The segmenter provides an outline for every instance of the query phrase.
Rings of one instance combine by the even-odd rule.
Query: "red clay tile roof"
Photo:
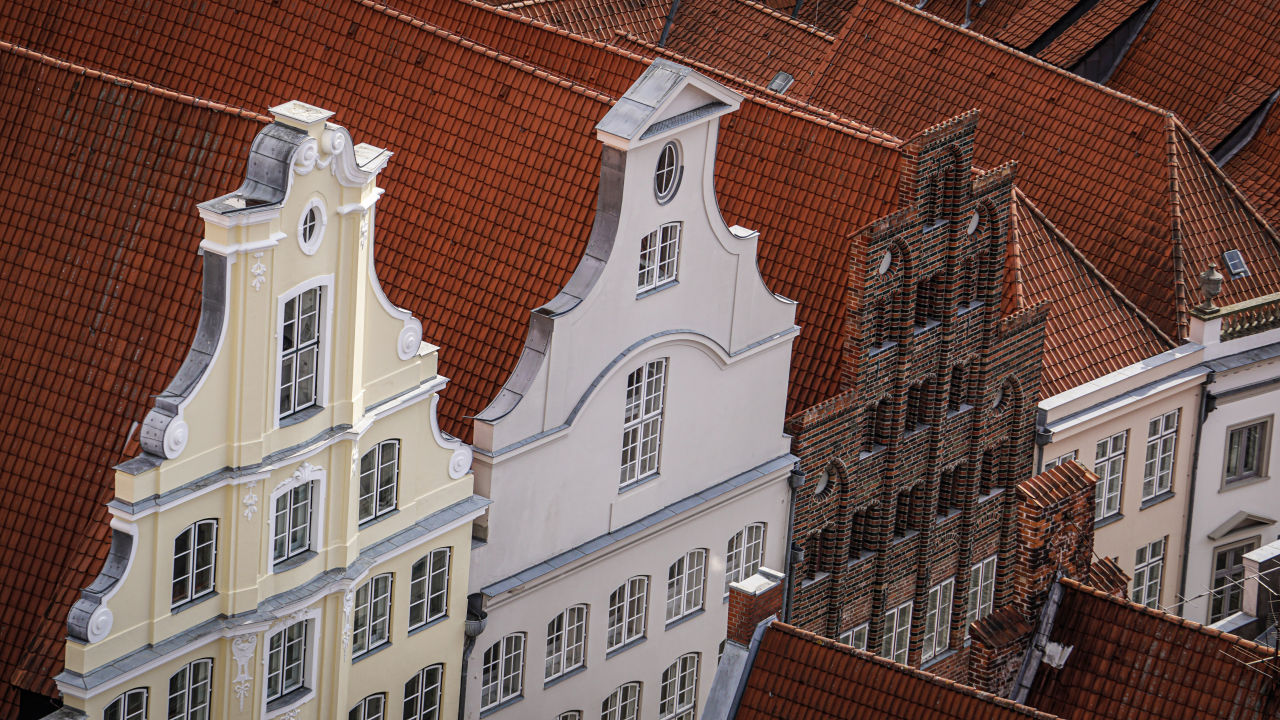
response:
[[[434,17],[466,31],[467,37],[366,3],[341,0],[312,3],[302,10],[245,0],[210,3],[190,13],[148,3],[19,1],[0,5],[2,31],[79,63],[94,63],[124,76],[104,81],[97,70],[39,63],[8,42],[1,49],[7,197],[0,214],[0,236],[30,239],[1,250],[7,303],[0,374],[9,417],[1,443],[3,500],[4,632],[0,638],[0,678],[49,695],[61,664],[66,612],[77,588],[88,584],[105,554],[105,503],[131,427],[176,370],[196,325],[198,286],[196,245],[202,232],[194,204],[238,186],[250,140],[265,120],[251,113],[199,106],[158,87],[129,86],[131,76],[236,106],[261,108],[294,96],[331,109],[359,140],[391,148],[397,155],[383,175],[376,258],[389,297],[424,319],[426,338],[441,343],[441,372],[455,379],[442,398],[442,425],[453,434],[469,436],[468,414],[477,412],[496,394],[522,347],[529,312],[558,292],[581,256],[593,214],[599,157],[593,126],[648,62],[473,3],[437,3]],[[791,407],[804,409],[836,391],[849,239],[854,231],[895,208],[898,154],[893,142],[839,118],[820,117],[789,104],[750,96],[722,125],[716,186],[726,220],[761,231],[761,267],[772,290],[799,300],[803,331],[795,345]],[[573,68],[581,82],[498,53],[477,38],[516,48],[536,61]],[[3,695],[0,715],[10,715],[14,697]]]
[[[1048,310],[1041,381],[1041,397],[1049,397],[1172,348],[1175,344],[1150,319],[1128,301],[1021,192],[1015,192],[1014,208],[1023,299],[1027,307],[1043,302]],[[1010,303],[1015,293],[1006,293],[1005,302]]]
[[[1224,169],[1236,182],[1245,195],[1275,224],[1280,223],[1280,170],[1280,103],[1275,103],[1251,142],[1225,164]]]
[[[1019,185],[1080,250],[1169,336],[1180,337],[1186,332],[1186,309],[1197,302],[1194,278],[1207,261],[1230,249],[1241,249],[1260,270],[1251,278],[1227,282],[1225,303],[1267,294],[1280,285],[1280,241],[1262,218],[1199,150],[1176,118],[1168,112],[1092,83],[892,0],[866,0],[850,11],[837,39],[815,66],[811,30],[790,24],[769,48],[773,68],[799,67],[797,84],[786,94],[904,136],[976,106],[983,110],[983,130],[976,139],[975,163],[989,168],[1011,159],[1019,161]],[[745,63],[739,59],[758,49],[739,41],[736,32],[711,34],[706,23],[688,31],[677,21],[667,48],[764,84],[770,79],[755,60]],[[679,15],[713,17],[719,25],[736,28],[760,14],[741,0],[683,0]],[[639,50],[644,47],[640,39],[628,39],[623,46]]]
[[[671,3],[658,0],[615,0],[603,3],[592,0],[519,0],[510,3],[496,3],[500,8],[567,29],[582,35],[599,39],[610,39],[615,31],[624,28],[657,42]]]
[[[1202,720],[1208,718],[1235,718],[1241,720],[1270,720],[1280,715],[1280,689],[1275,676],[1280,667],[1280,653],[1249,641],[1115,597],[1064,578],[1064,593],[1049,639],[1073,648],[1061,670],[1041,663],[1026,703],[1071,720]],[[1265,658],[1266,673],[1246,664]]]
[[[1032,718],[1054,720],[1055,716],[850,647],[776,621],[763,632],[735,716],[736,720],[848,720],[856,718],[875,718],[879,720],[1002,720],[1006,718]]]
[[[1097,476],[1080,463],[1073,460],[1051,468],[1017,485],[1017,491],[1028,505],[1046,508],[1067,499],[1085,489],[1093,487],[1097,481]]]
[[[1069,68],[1077,62],[1146,4],[1147,0],[1102,0],[1078,19],[1068,28],[1037,54],[1039,58],[1060,67]]]

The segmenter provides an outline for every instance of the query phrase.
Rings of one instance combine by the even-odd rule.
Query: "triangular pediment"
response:
[[[1277,520],[1241,510],[1216,528],[1208,533],[1209,538],[1216,541],[1236,532],[1253,529],[1275,524]]]
[[[624,150],[659,140],[689,125],[710,120],[738,109],[742,96],[708,79],[689,68],[666,60],[656,60],[595,127],[601,141]]]

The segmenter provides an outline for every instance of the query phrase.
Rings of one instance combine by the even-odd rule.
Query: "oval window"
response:
[[[298,231],[298,240],[301,250],[307,255],[313,255],[318,249],[323,239],[326,221],[324,210],[320,200],[316,199],[311,201],[299,218]]]
[[[656,198],[660,204],[665,204],[673,198],[680,184],[682,169],[680,165],[680,151],[676,142],[672,141],[665,144],[660,151],[654,178],[654,186]]]

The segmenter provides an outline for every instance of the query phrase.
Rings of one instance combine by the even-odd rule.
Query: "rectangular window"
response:
[[[928,660],[949,648],[949,636],[951,625],[952,603],[954,591],[954,578],[949,578],[930,589],[927,602],[922,655],[922,661]]]
[[[377,517],[394,511],[396,507],[399,449],[399,440],[389,440],[380,443],[361,458],[358,506],[358,523],[365,523]]]
[[[610,597],[606,650],[612,650],[644,636],[648,589],[648,577],[633,577],[613,591]]]
[[[1149,421],[1144,471],[1142,499],[1148,499],[1171,489],[1172,474],[1178,427],[1179,411],[1175,410]]]
[[[1065,463],[1077,460],[1078,452],[1074,450],[1072,451],[1047,461],[1046,460],[1043,466],[1043,470],[1047,470],[1065,464]]]
[[[525,637],[523,633],[514,633],[504,637],[486,650],[483,656],[481,694],[481,709],[485,710],[522,695],[523,658]]]
[[[307,649],[307,626],[309,621],[304,620],[289,626],[269,638],[267,652],[267,687],[266,698],[269,702],[303,686],[305,681],[304,674],[304,665]]]
[[[1271,420],[1269,418],[1230,429],[1227,436],[1225,466],[1223,477],[1225,485],[1265,475],[1266,469]]]
[[[764,547],[765,527],[764,523],[752,523],[731,537],[727,545],[725,566],[726,570],[724,594],[728,595],[730,584],[749,577],[757,572],[762,564]]]
[[[1244,574],[1244,555],[1257,548],[1259,539],[1255,538],[1245,541],[1215,548],[1209,621],[1210,625],[1241,610]]]
[[[880,655],[900,664],[906,664],[908,659],[908,652],[911,621],[912,603],[907,602],[889,611],[886,615]]]
[[[184,666],[169,679],[168,720],[209,720],[210,710],[212,659],[201,659]]]
[[[1096,442],[1094,473],[1099,477],[1095,488],[1095,520],[1106,518],[1119,513],[1126,448],[1127,430]]]
[[[667,590],[666,619],[668,623],[702,609],[705,578],[706,550],[698,549],[686,554],[669,567]]]
[[[584,665],[585,654],[587,606],[582,604],[569,607],[554,618],[548,625],[545,670],[545,679],[549,680]]]
[[[993,555],[972,566],[969,580],[968,599],[966,622],[966,638],[968,634],[968,626],[990,614],[993,610],[994,592],[997,564],[997,556]]]
[[[624,487],[658,473],[667,358],[649,362],[628,375],[624,414],[624,423],[621,461],[620,486]]]
[[[409,628],[412,629],[443,617],[447,614],[447,600],[451,554],[451,548],[438,548],[412,565],[410,589]]]
[[[297,296],[286,301],[281,332],[281,371],[279,397],[279,416],[284,417],[317,404],[317,382],[320,347],[320,327],[322,288],[317,287],[303,291]]]
[[[405,683],[402,710],[402,720],[439,720],[443,665],[436,664],[422,669]]]
[[[660,720],[695,720],[696,712],[696,694],[699,657],[695,652],[680,657],[662,673],[660,687],[659,708],[658,715]]]
[[[356,591],[354,599],[352,638],[352,658],[357,657],[389,641],[389,628],[392,575],[387,573],[375,577],[363,585]]]
[[[175,538],[171,604],[176,606],[211,593],[214,588],[217,520],[209,519],[192,524]]]
[[[385,712],[386,696],[383,692],[365,697],[349,711],[348,720],[385,720]]]
[[[848,645],[856,649],[865,651],[867,647],[869,624],[864,623],[846,631],[839,636],[838,641]]]
[[[311,514],[312,482],[307,482],[292,488],[276,497],[274,515],[273,560],[277,563],[302,553],[310,549],[310,526]]]
[[[1153,542],[1138,548],[1136,552],[1132,597],[1133,602],[1159,609],[1162,583],[1162,574],[1165,550],[1165,538]]]
[[[681,222],[666,223],[642,239],[641,246],[637,293],[644,292],[676,279],[681,229]]]

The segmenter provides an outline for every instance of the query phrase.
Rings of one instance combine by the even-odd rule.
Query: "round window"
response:
[[[317,251],[323,239],[326,221],[323,207],[319,199],[311,201],[299,218],[298,233],[298,240],[300,247],[305,254],[312,255]]]
[[[891,251],[886,250],[881,259],[878,268],[878,274],[883,275],[889,271],[892,265],[893,257]]]
[[[660,204],[665,204],[673,198],[680,184],[682,169],[680,165],[680,151],[678,145],[673,141],[665,144],[660,151],[654,178],[655,195]]]
[[[820,474],[813,492],[815,496],[821,496],[828,489],[830,482],[830,470],[824,469]]]

